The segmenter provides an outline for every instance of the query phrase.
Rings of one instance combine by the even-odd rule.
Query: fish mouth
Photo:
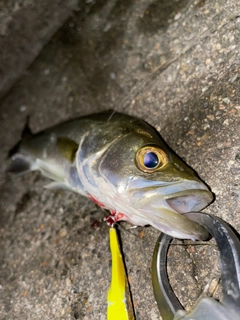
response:
[[[183,191],[181,192],[177,192],[168,196],[164,197],[169,207],[176,212],[180,214],[184,214],[188,212],[200,211],[201,210],[210,204],[213,200],[213,195],[209,190],[197,189],[193,189],[191,190],[187,190],[187,193]]]
[[[129,216],[129,221],[136,225],[151,225],[155,228],[173,237],[183,239],[190,239],[195,240],[199,239],[203,240],[207,239],[209,235],[205,228],[186,217],[185,214],[189,212],[196,212],[200,211],[210,204],[213,201],[214,197],[212,193],[207,186],[200,182],[190,180],[192,181],[184,181],[180,183],[171,183],[159,186],[155,186],[147,188],[145,184],[143,188],[133,188],[129,194],[131,195],[130,202],[135,210],[133,215]]]

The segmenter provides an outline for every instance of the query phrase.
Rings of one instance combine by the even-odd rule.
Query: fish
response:
[[[213,194],[209,188],[186,163],[171,150],[155,128],[143,120],[133,116],[113,111],[105,111],[98,113],[80,117],[59,124],[33,135],[27,125],[21,141],[9,151],[11,162],[7,171],[13,174],[20,175],[37,170],[52,180],[45,188],[52,189],[61,189],[73,191],[94,201],[103,208],[109,210],[110,214],[105,219],[111,226],[120,221],[127,221],[135,226],[144,226],[149,225],[175,238],[198,240],[207,238],[208,234],[205,228],[187,218],[184,214],[188,212],[200,211],[213,201]]]

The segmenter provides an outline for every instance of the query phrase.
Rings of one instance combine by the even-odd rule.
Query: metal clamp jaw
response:
[[[220,255],[220,265],[223,293],[223,299],[221,303],[212,298],[202,298],[196,307],[190,312],[185,311],[175,295],[169,283],[166,266],[167,266],[167,253],[169,245],[173,238],[165,234],[161,234],[156,244],[153,256],[152,269],[152,280],[155,297],[163,320],[240,320],[240,242],[238,236],[226,222],[217,217],[201,212],[196,212],[185,214],[188,218],[204,226],[215,239],[217,244]]]

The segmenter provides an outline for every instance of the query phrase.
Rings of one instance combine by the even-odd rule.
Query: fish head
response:
[[[152,226],[174,237],[180,238],[201,239],[205,239],[209,236],[205,229],[183,215],[188,212],[196,212],[201,210],[211,203],[213,199],[213,195],[206,184],[200,179],[192,169],[188,166],[166,146],[159,145],[144,145],[135,153],[135,163],[138,170],[143,172],[143,174],[135,175],[128,183],[127,187],[129,200],[133,205],[137,209],[144,215]]]
[[[138,121],[137,123],[123,124],[119,127],[115,126],[108,130],[111,132],[106,140],[106,131],[104,131],[106,143],[94,153],[99,155],[96,157],[92,156],[92,165],[89,160],[85,162],[87,169],[81,168],[83,174],[89,173],[85,183],[89,183],[92,180],[95,186],[92,190],[91,194],[107,208],[120,213],[120,220],[127,220],[135,225],[150,225],[174,237],[188,239],[204,239],[208,234],[204,228],[183,215],[188,212],[199,211],[206,207],[213,199],[213,195],[207,186],[188,165],[183,162],[168,146],[154,129],[143,121]],[[120,132],[122,127],[124,127],[124,132]],[[95,169],[95,175],[91,174]]]

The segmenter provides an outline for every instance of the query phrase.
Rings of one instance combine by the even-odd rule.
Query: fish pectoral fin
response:
[[[59,151],[64,158],[71,162],[73,162],[75,158],[76,153],[78,149],[78,144],[73,140],[67,137],[58,137],[57,140],[57,146],[59,150]]]
[[[48,184],[43,187],[47,189],[63,190],[68,191],[72,191],[73,189],[69,186],[61,182],[52,182]]]

